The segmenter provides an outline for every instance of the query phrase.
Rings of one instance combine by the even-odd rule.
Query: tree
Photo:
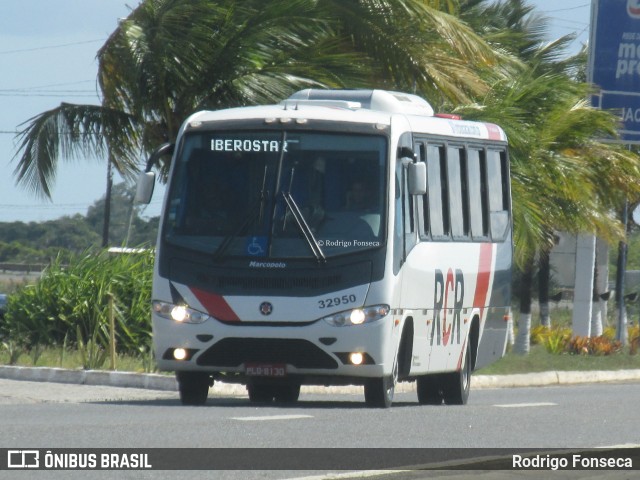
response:
[[[442,11],[455,12],[453,2],[417,0],[367,0],[348,2],[337,0],[248,0],[241,2],[230,0],[148,0],[142,2],[116,29],[98,53],[99,65],[98,80],[103,99],[100,106],[62,104],[27,121],[19,135],[17,181],[48,198],[59,158],[107,156],[108,164],[126,176],[134,171],[141,151],[149,151],[161,143],[174,138],[181,123],[188,114],[202,108],[218,108],[278,101],[303,87],[362,87],[374,84],[427,92],[438,101],[463,99],[486,90],[487,86],[474,72],[474,66],[494,62],[499,57],[483,41],[453,15]]]
[[[109,244],[123,246],[153,246],[156,239],[159,218],[144,220],[140,217],[140,206],[134,205],[135,188],[123,182],[113,186],[111,201],[111,227],[109,231]],[[86,221],[96,233],[100,231],[107,202],[106,194],[87,209]]]
[[[89,105],[75,105],[63,103],[58,107],[44,112],[25,122],[26,127],[18,133],[19,147],[15,159],[22,151],[22,155],[14,172],[18,182],[24,184],[37,195],[50,199],[52,185],[55,179],[59,156],[65,159],[90,158],[98,158],[106,153],[108,165],[107,196],[110,196],[112,166],[124,176],[131,176],[136,170],[135,161],[132,153],[138,140],[132,117],[126,113],[103,106]],[[105,226],[103,236],[103,246],[107,245],[109,216],[104,217]]]
[[[482,106],[468,106],[460,109],[466,116],[495,121],[504,127],[510,139],[513,205],[514,209],[514,239],[517,265],[522,269],[522,285],[520,299],[520,328],[516,349],[524,353],[528,352],[531,320],[531,286],[536,255],[541,252],[543,258],[552,246],[553,231],[560,229],[572,232],[594,232],[612,239],[624,235],[619,221],[610,214],[617,209],[625,195],[637,195],[638,157],[600,139],[616,137],[617,118],[610,113],[591,108],[587,102],[591,87],[576,79],[579,68],[586,60],[584,53],[561,60],[566,37],[547,44],[540,43],[540,32],[544,31],[544,19],[527,16],[531,11],[522,0],[510,0],[490,7],[488,11],[501,12],[500,17],[515,24],[507,30],[515,35],[514,47],[509,47],[507,31],[489,28],[486,34],[515,51],[523,62],[519,65],[511,65],[509,78],[495,82],[489,94],[481,99]],[[502,20],[496,19],[488,25],[499,25]],[[477,9],[482,2],[473,2]]]
[[[589,86],[576,79],[585,54],[564,59],[564,48],[570,36],[545,44],[546,22],[523,0],[508,0],[496,3],[485,0],[257,0],[145,0],[123,20],[98,53],[101,106],[64,105],[30,119],[19,135],[17,179],[37,193],[48,197],[59,157],[106,155],[109,164],[125,175],[135,172],[139,155],[174,137],[183,119],[193,111],[278,101],[301,87],[381,87],[419,92],[437,106],[456,107],[468,117],[502,124],[510,137],[516,259],[530,279],[536,254],[549,248],[550,232],[559,227],[572,231],[597,231],[614,237],[623,235],[618,221],[609,214],[625,195],[636,194],[639,174],[636,156],[597,139],[616,134],[616,119],[611,114],[592,109],[588,104]],[[520,311],[530,321],[530,296],[525,296]]]

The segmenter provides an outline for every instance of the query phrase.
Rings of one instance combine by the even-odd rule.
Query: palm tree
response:
[[[131,112],[142,125],[142,143],[147,150],[175,137],[183,120],[194,111],[200,109],[214,109],[278,101],[297,89],[313,86],[343,86],[348,83],[362,84],[363,61],[356,54],[336,51],[333,33],[326,20],[314,17],[313,2],[305,0],[295,1],[271,0],[267,3],[255,1],[164,0],[144,2],[121,23],[98,53],[99,63],[99,83],[107,104],[117,109]]]
[[[495,68],[498,64],[514,61],[511,57],[494,49],[460,18],[456,0],[374,0],[360,1],[326,0],[318,1],[318,5],[333,25],[345,44],[345,48],[366,54],[373,62],[377,76],[373,82],[382,86],[420,93],[436,106],[446,103],[458,103],[468,101],[487,91],[488,85],[477,73],[482,68]]]
[[[257,9],[247,10],[247,1],[240,6],[230,1],[215,3],[204,0],[145,1],[123,21],[98,53],[99,65],[98,79],[102,97],[102,105],[74,105],[65,103],[28,120],[19,134],[18,164],[15,170],[17,180],[39,195],[49,199],[59,158],[107,156],[108,171],[103,246],[108,242],[108,217],[112,167],[127,178],[136,172],[140,154],[175,136],[180,123],[190,113],[206,104],[213,108],[238,103],[256,103],[267,98],[275,99],[297,87],[326,84],[337,85],[339,77],[349,81],[354,78],[360,62],[354,55],[329,52],[329,31],[310,16],[310,10],[284,12],[283,5],[298,5],[302,2],[272,1],[271,13],[258,16]],[[274,46],[278,37],[287,39]],[[206,101],[215,97],[218,103]]]
[[[62,103],[60,106],[35,116],[24,123],[25,127],[18,135],[19,149],[23,154],[14,172],[18,181],[43,198],[51,198],[51,187],[55,179],[57,162],[60,155],[65,159],[94,158],[107,154],[107,201],[103,229],[102,247],[107,245],[109,233],[109,204],[112,182],[112,169],[115,168],[124,176],[132,175],[135,170],[136,161],[131,154],[138,142],[138,135],[133,118],[125,112],[101,106],[91,105],[77,105]]]
[[[528,353],[531,321],[531,291],[536,255],[543,257],[552,247],[552,231],[594,232],[612,239],[623,235],[620,223],[610,213],[627,194],[637,191],[638,158],[619,148],[596,140],[616,135],[617,119],[609,113],[593,109],[588,105],[589,86],[575,79],[579,66],[585,62],[585,53],[565,59],[560,56],[569,36],[544,45],[540,40],[545,24],[542,18],[530,17],[531,9],[523,0],[509,0],[483,10],[481,0],[471,0],[466,3],[478,12],[500,12],[498,18],[483,24],[483,36],[513,51],[523,61],[520,66],[509,65],[510,78],[496,81],[488,95],[479,100],[483,107],[469,106],[460,109],[466,116],[495,121],[504,127],[510,139],[514,220],[514,237],[516,261],[522,272],[522,286],[520,294],[520,322],[516,350]],[[514,25],[505,30],[503,23],[505,19]],[[507,41],[510,33],[515,33],[514,42]]]
[[[138,155],[174,137],[183,119],[194,110],[263,103],[281,99],[298,89],[311,86],[328,87],[394,86],[430,93],[437,101],[466,99],[487,90],[487,86],[474,72],[474,66],[493,63],[499,57],[467,27],[454,16],[440,10],[453,11],[451,3],[432,0],[366,0],[347,2],[340,0],[217,0],[145,0],[123,20],[98,53],[99,65],[98,79],[102,97],[101,106],[62,104],[27,121],[19,135],[17,179],[39,195],[49,197],[59,158],[107,154],[108,163],[125,176],[135,171]]]

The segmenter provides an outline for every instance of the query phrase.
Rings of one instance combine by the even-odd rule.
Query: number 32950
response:
[[[343,295],[340,297],[328,298],[318,301],[318,308],[322,309],[327,308],[348,304],[357,302],[356,295],[352,294],[350,295]]]

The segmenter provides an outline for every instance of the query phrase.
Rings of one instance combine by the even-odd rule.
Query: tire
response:
[[[205,404],[208,396],[209,388],[213,383],[209,375],[205,373],[195,372],[178,372],[176,376],[178,383],[179,393],[181,402],[183,405],[194,406],[200,406]]]
[[[364,386],[364,390],[365,402],[367,406],[375,408],[390,408],[393,402],[395,387],[398,377],[398,365],[397,360],[394,362],[393,375],[377,378],[367,380]]]
[[[279,403],[294,403],[298,401],[300,393],[301,386],[298,384],[286,384],[282,385],[278,385],[273,387],[275,401]]]
[[[365,402],[367,406],[374,408],[388,408],[392,405],[395,387],[392,376],[386,376],[386,377],[370,379],[365,384],[364,388]]]
[[[262,384],[251,384],[247,385],[248,396],[251,403],[268,403],[272,402],[275,396],[275,390],[272,385]]]
[[[458,372],[454,372],[446,375],[443,387],[444,401],[447,405],[465,405],[468,400],[470,390],[471,370],[471,350],[470,345],[468,342],[467,344],[464,361],[461,370]]]
[[[442,386],[443,382],[442,375],[434,374],[417,377],[417,385],[418,403],[425,405],[441,405],[443,402],[443,397]]]

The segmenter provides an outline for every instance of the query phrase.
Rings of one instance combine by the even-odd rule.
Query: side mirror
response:
[[[408,164],[407,169],[408,179],[408,189],[410,195],[424,195],[427,191],[427,175],[426,164],[423,162],[412,163],[414,162]]]
[[[138,177],[136,193],[134,199],[134,204],[149,204],[154,190],[155,182],[155,174],[150,170],[157,165],[162,156],[171,155],[173,154],[175,148],[175,144],[169,143],[165,143],[156,149],[150,156],[147,162],[144,172],[141,172]]]
[[[156,149],[150,156],[148,160],[146,165],[145,172],[150,172],[153,167],[157,165],[161,157],[173,154],[175,148],[175,144],[169,143],[165,143]]]
[[[141,172],[138,177],[137,182],[136,195],[135,193],[134,202],[136,204],[149,204],[154,190],[155,184],[155,172]]]

